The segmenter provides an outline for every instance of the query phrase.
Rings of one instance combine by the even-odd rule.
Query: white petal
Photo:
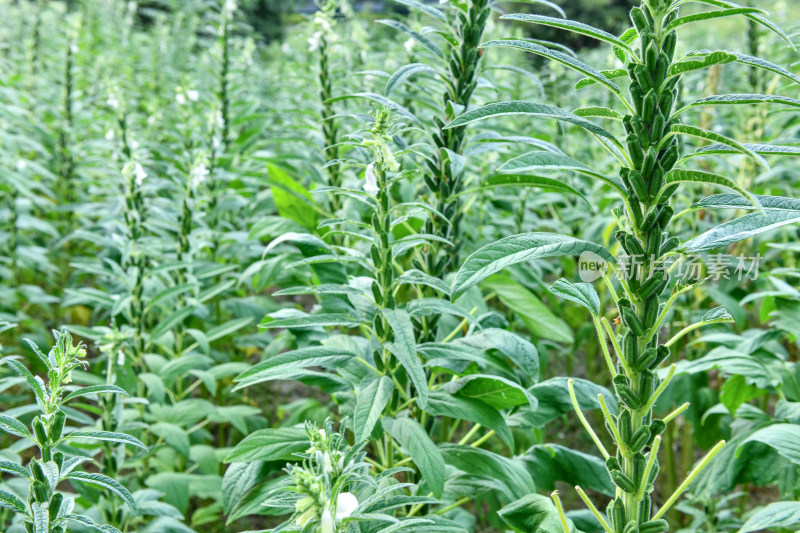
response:
[[[359,504],[357,499],[351,492],[344,492],[337,495],[336,514],[337,521],[348,517],[354,513]]]

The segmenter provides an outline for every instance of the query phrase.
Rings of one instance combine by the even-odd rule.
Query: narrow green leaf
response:
[[[736,54],[724,51],[715,51],[703,54],[698,52],[681,61],[672,64],[668,71],[668,79],[691,71],[703,69],[715,65],[729,63],[737,60]]]
[[[0,460],[0,471],[12,474],[12,475],[26,477],[30,477],[30,473],[27,468],[16,463],[9,461],[4,460]]]
[[[605,107],[597,106],[578,108],[572,111],[575,115],[586,118],[586,117],[605,118],[616,120],[622,120],[624,116],[620,113]]]
[[[501,17],[501,19],[527,22],[556,28],[565,30],[599,40],[605,42],[622,49],[631,55],[635,57],[635,53],[628,44],[614,35],[602,30],[580,22],[530,14],[508,14]]]
[[[756,208],[746,199],[738,195],[732,194],[720,194],[707,197],[692,204],[692,208],[705,209],[712,208],[752,210]],[[755,195],[765,210],[795,211],[800,212],[800,199],[786,197],[759,195]]]
[[[683,25],[700,21],[739,15],[765,14],[767,13],[757,8],[741,7],[722,9],[724,10],[697,13],[677,18],[667,25],[664,31],[667,33]]]
[[[78,431],[74,431],[63,437],[62,440],[76,439],[76,438],[93,440],[97,440],[127,444],[140,448],[147,451],[147,448],[144,444],[134,437],[124,433],[101,431],[86,431],[80,430]]]
[[[777,95],[749,94],[730,94],[726,95],[717,95],[706,97],[691,103],[676,111],[672,116],[676,116],[691,108],[706,106],[729,105],[766,104],[781,104],[796,107],[800,107],[800,99],[791,98]]]
[[[6,357],[0,360],[0,364],[4,363],[10,365],[20,377],[24,379],[29,389],[35,394],[38,403],[44,402],[45,396],[41,385],[26,367],[21,363],[15,359],[10,357]]]
[[[606,79],[610,79],[609,80],[618,78],[629,75],[626,69],[612,69],[610,70],[606,70],[600,71]],[[590,78],[585,78],[578,82],[575,86],[575,90],[579,90],[597,83],[594,79]]]
[[[120,496],[131,509],[134,513],[138,513],[137,505],[134,498],[125,487],[115,480],[102,474],[96,473],[72,472],[64,479],[75,480],[101,486]]]
[[[0,429],[10,434],[21,437],[27,438],[34,440],[30,432],[22,422],[12,417],[6,415],[0,414]]]
[[[413,76],[420,73],[425,73],[437,75],[438,71],[429,65],[421,63],[411,63],[399,68],[390,78],[387,82],[384,91],[387,97],[396,87],[403,84]]]
[[[764,158],[738,142],[723,135],[696,127],[688,125],[678,124],[674,124],[669,131],[673,134],[680,134],[718,143],[726,146],[757,161],[759,165],[768,170],[769,166]]]
[[[390,343],[387,347],[405,369],[414,385],[419,396],[418,403],[423,409],[427,403],[428,388],[425,372],[417,355],[416,342],[414,335],[414,328],[409,315],[406,311],[386,308],[381,311],[394,334],[394,342]]]
[[[27,514],[26,507],[22,501],[12,494],[2,490],[0,490],[0,508],[4,508],[19,513],[23,514]]]
[[[393,0],[394,2],[422,12],[446,23],[448,22],[446,15],[440,10],[430,5],[421,2],[417,0]]]
[[[258,327],[270,329],[273,328],[299,328],[326,327],[337,326],[350,328],[357,327],[362,323],[350,315],[336,313],[319,313],[319,314],[285,318],[274,319],[267,317]]]
[[[527,174],[511,174],[503,173],[492,175],[478,187],[464,191],[464,194],[471,194],[478,191],[492,189],[502,187],[532,187],[561,193],[577,195],[588,204],[590,203],[584,194],[562,180]]]
[[[536,259],[565,256],[577,256],[586,251],[594,252],[607,261],[615,263],[613,255],[600,245],[562,235],[551,233],[531,233],[507,237],[480,249],[469,256],[456,275],[452,291],[452,300],[456,299],[462,295],[470,288],[492,275],[512,265]]]
[[[64,398],[63,402],[66,402],[77,397],[80,397],[93,394],[101,394],[105,393],[116,394],[121,394],[128,397],[128,393],[123,389],[117,386],[111,385],[95,385],[93,386],[83,387],[69,394]]]
[[[716,249],[783,226],[800,222],[800,211],[787,211],[771,210],[764,213],[751,213],[729,222],[719,225],[708,231],[686,242],[682,248],[686,253],[696,253]]]
[[[272,381],[278,379],[285,379],[295,371],[312,367],[319,367],[334,368],[338,365],[354,358],[354,354],[342,349],[322,346],[312,346],[282,353],[270,357],[238,375],[235,380],[238,384],[234,390],[238,390],[258,383]]]
[[[226,337],[253,323],[254,319],[251,317],[240,317],[216,326],[207,330],[206,335],[207,341],[210,342]]]
[[[615,177],[608,177],[593,170],[589,167],[565,155],[544,151],[532,151],[514,158],[503,164],[498,170],[499,172],[520,173],[532,170],[565,170],[577,172],[599,180],[614,187],[619,193],[624,194],[625,187],[621,181]]]
[[[696,170],[674,169],[666,173],[664,186],[658,194],[656,198],[660,198],[664,191],[671,185],[679,183],[688,183],[714,185],[719,186],[733,190],[749,200],[756,207],[760,209],[761,207],[756,197],[749,192],[739,186],[736,182],[731,179],[721,175]]]
[[[297,460],[295,454],[307,450],[309,446],[308,438],[304,429],[296,428],[270,428],[256,431],[246,437],[235,446],[225,459],[225,463],[238,462],[269,461],[286,461]]]
[[[356,442],[360,442],[369,438],[375,426],[382,416],[394,390],[394,384],[389,376],[382,376],[378,379],[373,379],[364,386],[358,387],[356,393],[356,404],[353,416],[354,432]]]
[[[594,316],[599,316],[600,312],[600,300],[593,286],[588,283],[572,283],[567,280],[562,278],[553,284],[550,288],[550,292],[567,300],[572,301],[581,305],[588,309]]]
[[[427,432],[415,421],[405,417],[394,419],[384,419],[384,426],[390,434],[408,454],[419,469],[421,474],[436,498],[441,498],[444,489],[445,479],[445,462],[440,451],[429,437]]]

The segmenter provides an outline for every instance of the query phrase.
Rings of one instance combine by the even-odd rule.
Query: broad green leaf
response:
[[[768,504],[751,514],[738,533],[750,533],[765,530],[770,530],[780,528],[794,528],[800,524],[800,502],[792,501],[782,501]]]
[[[800,223],[800,211],[783,211],[771,210],[764,213],[751,213],[734,220],[721,224],[683,244],[683,250],[688,253],[694,253],[716,249],[789,224]]]
[[[594,316],[599,316],[600,312],[600,300],[593,286],[588,283],[572,283],[567,280],[562,278],[553,284],[550,288],[550,292],[564,299],[572,301],[581,305],[588,309]]]
[[[762,157],[745,146],[723,135],[692,126],[680,124],[674,124],[670,130],[670,134],[680,134],[718,143],[726,146],[757,161],[764,169],[769,169],[769,165]]]
[[[537,406],[537,400],[524,387],[513,381],[499,376],[483,374],[468,374],[445,384],[442,388],[448,392],[482,401],[499,410],[525,405],[534,410]]]
[[[287,378],[293,371],[314,367],[334,368],[339,364],[344,363],[355,358],[354,354],[343,349],[323,346],[313,346],[281,353],[270,357],[238,375],[235,380],[238,384],[234,390],[238,390],[245,387],[252,386],[253,384]]]
[[[537,259],[566,256],[578,256],[585,251],[592,251],[610,263],[616,263],[613,255],[600,245],[554,233],[530,233],[507,237],[480,249],[468,257],[456,275],[452,291],[452,300],[456,299],[462,295],[470,288],[496,273],[512,265]]]
[[[503,173],[492,175],[478,187],[464,191],[459,194],[472,194],[479,191],[492,189],[502,187],[531,187],[568,194],[574,194],[589,204],[588,200],[584,194],[562,180],[526,174],[509,174]]]
[[[737,60],[736,54],[724,51],[707,52],[703,55],[698,54],[693,54],[688,58],[672,64],[668,71],[668,78],[684,74],[684,73],[709,67],[715,65],[729,63]]]
[[[692,208],[704,209],[715,208],[752,210],[756,209],[748,200],[738,195],[732,194],[720,194],[707,197],[692,204]],[[796,211],[800,212],[800,199],[776,196],[756,195],[764,210]]]
[[[232,510],[243,501],[248,492],[253,488],[260,479],[262,473],[263,463],[259,461],[248,463],[233,463],[228,466],[223,477],[222,484],[222,488],[223,508],[226,514],[230,515]]]
[[[707,172],[694,170],[674,169],[665,174],[665,184],[656,197],[660,198],[664,191],[672,185],[682,183],[702,184],[719,186],[733,190],[749,200],[757,208],[761,207],[756,197],[746,190],[742,188],[733,180],[724,176]]]
[[[416,342],[413,324],[410,317],[406,311],[384,308],[382,313],[394,335],[394,341],[386,346],[402,365],[414,385],[419,396],[418,403],[423,409],[426,405],[428,392],[427,379],[421,362],[417,355]]]
[[[421,63],[411,63],[399,68],[390,78],[387,82],[384,91],[388,97],[394,89],[394,88],[405,83],[409,79],[413,76],[420,73],[425,73],[437,75],[438,71],[429,65]]]
[[[2,490],[0,490],[0,508],[4,508],[18,513],[25,514],[27,512],[25,504],[15,496],[12,494]]]
[[[528,494],[504,507],[497,513],[508,525],[521,532],[552,533],[575,533],[574,524],[568,519],[569,532],[564,532],[555,506],[551,499],[539,494]]]
[[[295,317],[273,319],[268,317],[258,326],[261,328],[300,328],[323,327],[339,326],[349,328],[358,327],[361,322],[349,315],[334,313],[319,313],[319,314],[299,316]]]
[[[225,459],[225,463],[238,462],[269,461],[287,461],[298,460],[294,454],[302,452],[308,449],[309,443],[305,430],[298,428],[270,428],[256,431],[246,437],[235,446]]]
[[[125,487],[115,480],[107,476],[98,473],[72,472],[64,479],[75,480],[101,486],[107,489],[121,497],[134,513],[137,513],[137,506],[134,498]]]
[[[157,422],[149,426],[149,430],[157,436],[163,439],[169,445],[185,457],[188,458],[190,454],[190,442],[189,437],[185,430],[176,424],[165,422]]]
[[[758,8],[738,7],[736,8],[731,8],[715,11],[696,13],[682,17],[677,18],[667,25],[664,31],[667,33],[683,25],[695,22],[725,17],[740,15],[767,14]]]
[[[449,22],[446,15],[440,10],[428,4],[426,4],[417,0],[392,0],[396,3],[412,8],[429,15],[445,23]]]
[[[436,498],[441,498],[444,489],[445,479],[445,462],[440,451],[433,442],[424,428],[417,421],[404,417],[393,419],[384,419],[384,426],[390,434],[408,454],[419,469],[421,474]]]
[[[356,391],[356,404],[353,416],[354,433],[356,442],[360,442],[369,438],[376,424],[381,418],[394,390],[394,384],[389,376],[381,376],[380,378],[371,380],[364,386],[359,386]]]
[[[508,14],[501,17],[501,19],[527,22],[556,28],[565,30],[599,40],[620,48],[624,50],[635,57],[635,54],[628,44],[614,35],[602,30],[580,22],[530,14]]]
[[[512,332],[497,328],[487,328],[457,340],[450,345],[468,346],[484,351],[496,350],[501,352],[513,362],[531,381],[535,382],[539,381],[540,363],[540,357],[538,351],[534,345],[526,339]]]
[[[115,394],[121,394],[128,397],[128,393],[123,389],[117,386],[111,385],[95,385],[93,386],[83,387],[69,394],[64,398],[63,402],[66,402],[77,397],[80,397],[93,394],[102,394],[106,393]]]
[[[459,420],[467,420],[495,431],[500,438],[513,450],[513,436],[502,414],[496,409],[477,399],[450,394],[442,390],[430,392],[428,405],[424,410],[434,416],[444,416]]]
[[[21,437],[28,438],[34,440],[30,432],[22,422],[12,417],[6,415],[0,414],[0,429],[10,434]]]
[[[535,492],[536,488],[534,481],[526,470],[519,462],[487,450],[466,445],[444,443],[439,446],[446,462],[469,476],[476,476],[496,480],[506,500],[511,501],[518,499]]]
[[[609,177],[594,171],[587,166],[565,155],[544,151],[532,151],[514,158],[503,164],[498,170],[499,172],[520,173],[532,170],[564,170],[577,172],[599,180],[610,185],[616,190],[624,195],[625,188],[624,184],[616,177]]]
[[[600,457],[555,444],[541,444],[532,446],[523,456],[527,468],[540,490],[551,491],[556,489],[556,482],[563,481],[572,486],[578,485],[585,489],[593,490],[610,497],[614,497],[615,487],[608,473],[604,460]]]
[[[528,115],[551,119],[575,124],[600,137],[605,137],[618,145],[617,139],[609,132],[593,123],[562,109],[550,105],[521,101],[511,101],[490,104],[467,112],[457,117],[444,128],[448,129],[467,125],[474,122],[494,117],[510,115]]]
[[[537,399],[538,406],[536,410],[517,417],[516,421],[520,426],[538,428],[543,427],[548,423],[566,413],[575,413],[568,391],[568,377],[555,377],[537,384],[529,388],[529,393]],[[598,393],[603,395],[612,413],[616,412],[616,402],[614,393],[603,387],[585,379],[575,378],[573,385],[579,404],[584,411],[600,409]]]
[[[31,504],[31,512],[33,520],[33,527],[34,533],[48,533],[50,530],[50,518],[48,509],[43,503],[35,502]]]
[[[800,464],[800,425],[784,423],[778,423],[758,430],[745,439],[737,449],[737,456],[741,454],[743,447],[752,442],[760,442],[774,449],[778,454],[796,464]]]
[[[506,40],[496,40],[487,42],[481,45],[481,49],[496,46],[516,48],[556,61],[592,79],[611,90],[614,94],[621,95],[621,91],[619,87],[603,75],[603,74],[587,64],[567,54],[551,49],[529,41],[510,39]]]
[[[539,338],[548,339],[558,342],[570,344],[574,341],[571,328],[561,319],[552,313],[548,307],[533,293],[521,284],[507,276],[495,275],[484,281],[481,285],[496,293],[498,298],[523,322],[529,331]],[[534,379],[538,380],[538,368]]]
[[[750,94],[730,94],[726,95],[716,95],[703,98],[693,102],[676,111],[672,116],[677,116],[685,111],[696,107],[726,105],[770,104],[780,104],[795,107],[800,107],[800,99],[793,98],[776,95]]]
[[[450,288],[445,282],[438,278],[425,273],[417,269],[410,269],[412,270],[407,270],[401,275],[395,279],[394,283],[397,285],[409,284],[416,285],[424,285],[435,289],[448,297],[450,296]]]
[[[98,440],[109,442],[115,442],[132,445],[147,451],[147,448],[144,444],[134,437],[124,433],[101,431],[74,431],[63,437],[62,437],[63,440],[80,438],[81,439]]]

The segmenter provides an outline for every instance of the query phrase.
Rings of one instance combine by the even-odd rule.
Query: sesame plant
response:
[[[531,102],[504,102],[466,112],[448,125],[453,128],[498,115],[517,114],[545,117],[574,124],[590,132],[619,162],[619,178],[608,176],[569,158],[534,151],[517,158],[516,169],[559,168],[574,170],[608,183],[619,195],[623,206],[613,211],[620,251],[616,256],[600,245],[563,235],[538,233],[510,236],[473,253],[460,269],[453,286],[453,298],[507,266],[537,258],[592,253],[609,268],[601,277],[615,297],[620,326],[616,331],[604,315],[593,286],[560,280],[550,290],[587,308],[592,315],[619,406],[614,414],[601,394],[599,400],[605,431],[596,428],[584,417],[571,380],[568,389],[577,415],[597,446],[617,491],[603,514],[579,486],[576,491],[605,531],[669,531],[666,514],[726,443],[722,441],[711,447],[671,494],[654,503],[651,493],[659,472],[658,454],[664,430],[689,404],[658,417],[653,406],[673,379],[677,366],[660,367],[678,359],[670,349],[690,331],[733,319],[724,308],[716,308],[663,341],[661,336],[675,301],[694,288],[699,280],[681,280],[674,272],[690,255],[716,249],[796,220],[796,214],[776,211],[775,207],[793,199],[755,196],[728,177],[692,168],[688,163],[705,152],[683,153],[679,139],[685,137],[714,142],[713,152],[742,154],[766,167],[763,155],[773,151],[769,145],[743,145],[721,134],[683,123],[691,109],[706,106],[772,104],[796,105],[795,99],[772,95],[746,94],[716,95],[680,104],[681,78],[685,73],[726,62],[737,61],[793,78],[786,69],[762,59],[721,51],[690,52],[682,57],[676,56],[679,30],[686,25],[740,14],[788,39],[760,10],[719,2],[704,2],[720,9],[680,16],[682,2],[646,1],[631,10],[632,27],[620,38],[579,22],[525,14],[509,15],[504,18],[568,30],[609,43],[624,68],[601,72],[562,52],[525,40],[498,40],[484,43],[484,49],[499,46],[517,48],[563,64],[587,77],[578,86],[603,86],[623,104],[622,113],[605,107],[589,107],[570,111]],[[736,204],[754,212],[684,241],[668,232],[676,214],[672,199],[681,184],[701,184],[725,187],[737,193],[710,197],[697,204],[724,207]],[[566,532],[574,528],[566,517],[558,492],[552,493],[552,528]],[[624,141],[589,120],[590,116],[620,121],[625,131]],[[613,79],[629,78],[627,96]],[[600,437],[609,435],[614,447],[610,453]]]

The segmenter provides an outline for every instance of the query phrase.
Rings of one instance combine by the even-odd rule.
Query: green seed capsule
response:
[[[659,299],[656,297],[651,297],[645,301],[644,308],[644,318],[643,322],[646,329],[650,329],[654,327],[659,311]]]
[[[615,533],[624,533],[625,519],[626,521],[624,504],[621,498],[615,498],[613,506],[612,511]]]
[[[663,243],[660,252],[661,256],[674,250],[680,246],[680,240],[677,236],[673,236]]]
[[[637,292],[638,296],[643,299],[647,299],[651,296],[655,294],[659,286],[663,280],[663,274],[658,272],[657,272],[652,275],[646,281],[642,283]]]
[[[662,202],[670,198],[679,189],[679,184],[676,183],[666,187],[660,198]]]
[[[639,533],[638,523],[634,520],[632,520],[628,522],[623,531],[623,533]]]
[[[47,502],[49,500],[49,496],[47,488],[43,482],[37,480],[33,482],[33,493],[35,501],[41,503]]]
[[[620,309],[620,310],[624,307],[628,308],[632,307],[631,301],[626,298],[620,298],[617,302],[618,309]]]
[[[645,96],[643,102],[642,117],[645,122],[649,124],[653,121],[655,114],[657,101],[656,100],[656,95],[653,89],[650,89]]]
[[[660,88],[666,79],[667,78],[670,61],[663,52],[657,57],[654,79],[654,86]]]
[[[659,110],[665,117],[670,115],[672,111],[674,103],[674,94],[670,91],[662,91],[660,94],[658,106]],[[663,124],[662,127],[663,130]]]
[[[665,181],[665,172],[660,162],[657,162],[654,169],[650,179],[649,190],[651,197],[656,197],[661,189],[664,185]]]
[[[632,480],[636,487],[640,487],[643,480],[644,473],[646,468],[646,461],[645,457],[642,453],[638,452],[634,454],[633,461],[633,476]]]
[[[621,317],[624,323],[630,330],[634,335],[639,336],[644,336],[644,328],[642,323],[640,319],[632,308],[627,307],[622,309]]]
[[[650,436],[650,432],[649,427],[643,426],[638,429],[631,437],[627,444],[631,451],[635,453],[640,451],[644,447]]]
[[[54,442],[59,440],[65,425],[66,416],[61,410],[54,415],[50,431],[52,438]]]
[[[625,234],[625,246],[628,252],[633,256],[643,256],[645,251],[638,239],[634,236],[630,234]]]
[[[632,424],[630,411],[623,410],[617,418],[617,429],[623,442],[626,442],[630,439],[632,431]]]
[[[665,118],[663,111],[660,108],[656,110],[652,123],[651,132],[651,143],[655,144],[657,142],[662,138],[664,132]]]
[[[630,86],[629,91],[637,114],[641,114],[642,110],[644,94],[643,90],[635,79],[635,75],[631,75],[633,80]]]
[[[671,31],[665,36],[663,44],[662,51],[666,54],[670,61],[674,60],[674,56],[676,49],[678,39],[676,31]]]
[[[674,208],[666,204],[661,210],[659,214],[658,221],[658,225],[662,230],[666,230],[674,215]]]
[[[641,8],[637,7],[633,7],[630,14],[632,21],[640,35],[648,31],[652,32],[651,26],[648,22],[647,18]]]
[[[621,466],[619,461],[616,457],[610,456],[606,461],[606,468],[610,471],[608,472],[615,470],[621,470]]]
[[[638,136],[631,135],[627,137],[626,142],[631,160],[633,163],[635,169],[641,169],[644,157],[644,153]]]
[[[49,442],[45,429],[44,425],[39,417],[36,417],[33,421],[32,425],[34,430],[35,437],[40,444],[44,444]]]
[[[645,214],[642,220],[642,224],[640,225],[640,229],[645,232],[649,232],[655,224],[658,218],[660,211],[660,206],[651,206]]]
[[[647,522],[639,526],[639,533],[664,533],[669,531],[669,525],[667,521],[662,519],[653,521]]]
[[[645,370],[650,368],[657,356],[657,348],[649,348],[640,354],[640,355],[636,360],[633,366],[637,372],[641,372]]]
[[[660,365],[670,356],[670,351],[668,347],[664,345],[660,345],[657,349],[657,353],[656,366]]]
[[[646,66],[640,64],[635,67],[635,75],[643,93],[646,94],[654,88],[652,76]]]
[[[63,500],[63,494],[59,493],[53,494],[53,496],[48,507],[48,511],[49,517],[51,522],[54,522],[56,519]]]
[[[647,44],[644,44],[644,38],[643,41],[643,45],[645,49],[645,63],[647,67],[651,72],[656,70],[659,53],[656,43],[652,39],[648,39]]]
[[[620,384],[615,387],[619,397],[627,407],[633,410],[638,410],[642,405],[641,401],[631,388],[627,385],[622,385]]]
[[[648,521],[650,517],[651,513],[651,499],[649,495],[645,495],[640,502],[639,507],[639,521],[642,523]]]
[[[631,332],[625,334],[623,341],[623,349],[625,360],[629,366],[633,364],[638,356],[639,350],[638,337]]]
[[[662,234],[658,231],[654,231],[648,235],[646,251],[646,256],[648,260],[653,260],[658,259],[662,240]]]
[[[631,170],[629,173],[629,180],[638,200],[643,203],[649,202],[650,198],[649,190],[641,173],[637,170]]]
[[[639,397],[648,399],[651,398],[660,381],[659,380],[655,373],[649,370],[644,370],[640,378],[638,394]]]
[[[632,480],[621,471],[620,470],[616,470],[609,473],[612,479],[616,486],[617,486],[623,491],[627,493],[632,493],[636,492],[636,488]]]

